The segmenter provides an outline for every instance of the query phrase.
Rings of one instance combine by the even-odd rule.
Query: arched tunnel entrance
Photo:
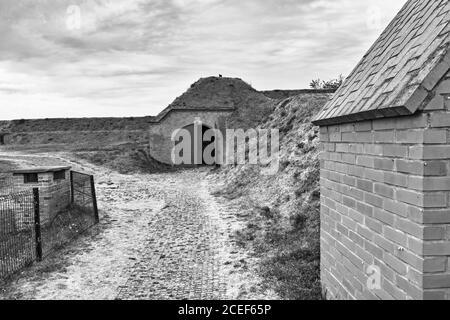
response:
[[[5,138],[6,134],[4,133],[0,133],[0,145],[5,145]]]
[[[191,150],[190,159],[189,163],[183,163],[183,165],[190,165],[194,166],[199,165],[212,165],[211,163],[207,163],[204,156],[206,148],[210,145],[215,142],[215,136],[209,141],[204,141],[203,137],[207,131],[213,129],[203,124],[199,125],[193,124],[181,128],[189,132],[189,141],[182,140],[188,137],[180,137],[178,141],[174,142],[176,146],[182,143],[187,146],[187,145],[191,146]],[[211,156],[214,158],[216,157],[215,150],[211,152]],[[180,153],[181,158],[184,156],[183,152],[187,152],[184,149]],[[199,161],[196,161],[196,154]],[[197,135],[195,132],[197,129]],[[195,142],[197,138],[197,143]]]

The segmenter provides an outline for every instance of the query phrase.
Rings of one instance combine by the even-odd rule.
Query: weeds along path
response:
[[[240,265],[232,262],[242,260],[243,256],[236,250],[230,234],[236,223],[233,212],[210,195],[206,169],[200,169],[152,175],[123,175],[82,162],[73,162],[61,153],[59,159],[70,164],[76,169],[95,174],[101,223],[79,239],[47,258],[44,262],[37,264],[17,275],[7,285],[0,288],[0,298],[9,299],[192,299],[237,298],[238,291],[231,285],[239,272]]]

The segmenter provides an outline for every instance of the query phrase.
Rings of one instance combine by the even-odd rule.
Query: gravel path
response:
[[[44,261],[31,267],[15,277],[7,286],[0,289],[0,299],[172,299],[231,299],[242,298],[242,287],[251,283],[245,267],[246,254],[238,250],[233,241],[232,233],[240,224],[233,209],[209,194],[210,187],[207,177],[208,168],[153,175],[122,175],[84,163],[72,163],[77,169],[94,173],[96,177],[98,200],[102,222],[88,233]]]

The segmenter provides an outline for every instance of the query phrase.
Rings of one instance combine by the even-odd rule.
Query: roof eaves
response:
[[[44,173],[60,171],[65,170],[69,170],[72,168],[69,166],[57,166],[53,167],[36,167],[21,169],[16,169],[11,171],[12,173],[17,174],[36,173]]]
[[[392,106],[383,107],[378,109],[365,111],[353,114],[345,115],[323,119],[324,112],[328,113],[330,110],[324,109],[313,119],[312,123],[319,126],[326,125],[332,125],[344,123],[371,120],[379,118],[411,115],[420,110],[424,102],[426,102],[434,89],[450,70],[450,50],[447,43],[445,48],[440,48],[440,50],[446,50],[446,52],[417,87],[408,94],[406,94],[402,97]]]

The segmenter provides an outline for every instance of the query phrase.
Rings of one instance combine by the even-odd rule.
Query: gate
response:
[[[36,230],[38,226],[35,222],[35,213],[39,211],[39,200],[38,189],[23,191],[0,196],[0,280],[33,263],[39,254],[36,243],[40,241],[40,237]]]
[[[95,222],[98,223],[99,219],[95,189],[94,176],[81,173],[75,171],[71,171],[70,175],[71,181],[71,202],[73,206],[81,209],[85,212],[91,213],[95,218]]]

